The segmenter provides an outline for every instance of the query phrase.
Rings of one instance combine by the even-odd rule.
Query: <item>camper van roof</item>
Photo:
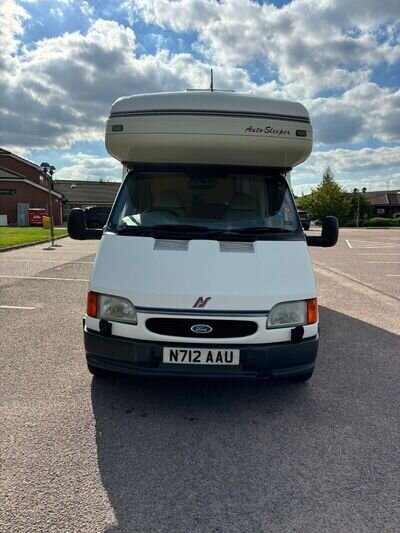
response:
[[[111,112],[111,116],[123,113],[146,111],[167,110],[180,110],[185,111],[192,110],[238,112],[247,113],[270,113],[279,114],[296,117],[309,118],[309,114],[303,105],[297,102],[253,96],[245,94],[232,93],[212,91],[208,92],[174,92],[139,94],[120,98],[112,105]]]

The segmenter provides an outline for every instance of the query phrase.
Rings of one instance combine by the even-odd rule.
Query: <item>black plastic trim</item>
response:
[[[257,119],[274,120],[305,123],[310,125],[310,121],[309,117],[301,117],[293,115],[276,114],[272,113],[266,113],[222,111],[203,110],[181,109],[175,109],[162,110],[154,109],[156,110],[138,111],[130,111],[110,112],[110,118],[138,116],[169,116],[173,115],[210,116]]]
[[[136,307],[136,311],[139,313],[148,314],[177,315],[190,315],[194,318],[201,316],[216,316],[220,315],[225,316],[232,316],[239,317],[243,316],[256,317],[267,317],[269,312],[265,310],[232,311],[224,310],[216,310],[196,308],[185,309],[167,308]]]
[[[85,346],[88,363],[97,367],[112,371],[138,375],[155,375],[199,377],[267,378],[273,376],[281,377],[307,373],[314,368],[318,347],[318,336],[307,338],[297,343],[288,342],[267,344],[218,344],[200,345],[193,342],[180,343],[176,342],[152,342],[116,337],[106,337],[97,332],[85,329],[84,334]],[[166,364],[162,362],[163,347],[176,347],[189,348],[240,349],[240,364],[233,367],[223,366],[219,367],[203,365],[196,366],[190,365],[176,365]]]

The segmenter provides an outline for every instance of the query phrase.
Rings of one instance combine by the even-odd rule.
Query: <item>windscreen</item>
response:
[[[168,228],[172,231],[201,229],[206,230],[251,232],[256,230],[260,233],[296,233],[300,231],[297,211],[286,180],[281,175],[240,172],[206,168],[197,168],[188,170],[156,170],[132,171],[127,175],[119,194],[112,213],[109,226],[112,231],[131,228],[134,235],[134,228]]]

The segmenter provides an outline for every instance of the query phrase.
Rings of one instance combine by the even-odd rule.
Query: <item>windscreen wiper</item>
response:
[[[151,236],[152,234],[151,227],[143,226],[133,226],[123,225],[116,228],[115,231],[118,235],[139,235],[144,236],[142,235]]]
[[[196,232],[207,233],[214,230],[206,226],[193,225],[187,224],[160,224],[152,226],[151,225],[151,229],[155,230],[168,231],[189,232]]]
[[[284,228],[270,227],[261,226],[259,227],[249,227],[235,228],[224,230],[220,230],[221,234],[244,234],[265,233],[292,233],[292,230],[282,229]]]
[[[192,225],[182,224],[158,224],[160,225],[148,226],[133,226],[123,225],[116,228],[116,232],[121,235],[144,235],[151,236],[155,233],[195,233],[208,234],[216,231],[205,226]]]

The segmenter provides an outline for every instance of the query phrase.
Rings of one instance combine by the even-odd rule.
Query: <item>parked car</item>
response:
[[[307,212],[303,210],[298,210],[298,212],[302,226],[304,230],[309,230],[310,228],[311,218],[308,212]]]
[[[88,228],[101,228],[106,225],[111,208],[109,207],[101,207],[93,206],[85,208],[85,212],[86,224]]]

